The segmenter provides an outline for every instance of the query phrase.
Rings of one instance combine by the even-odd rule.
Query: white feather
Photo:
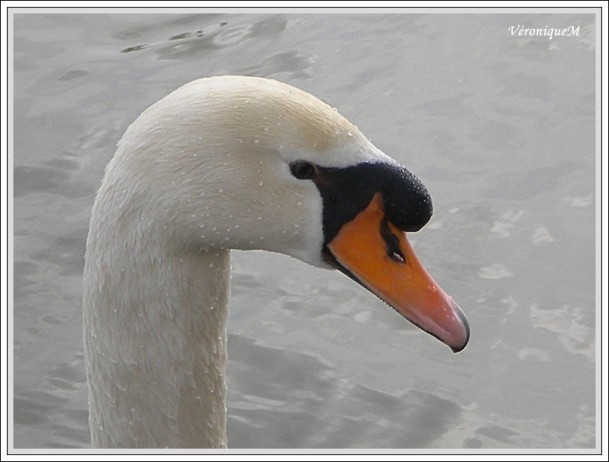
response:
[[[229,296],[230,262],[228,249],[262,249],[287,254],[314,265],[322,266],[322,201],[315,184],[292,177],[288,162],[303,159],[326,166],[342,167],[362,162],[391,161],[335,110],[311,95],[284,84],[267,79],[225,76],[198,80],[181,87],[146,110],[126,131],[108,167],[93,208],[87,246],[84,279],[84,333],[85,359],[89,388],[90,422],[93,446],[108,447],[226,447],[225,369],[227,304]]]

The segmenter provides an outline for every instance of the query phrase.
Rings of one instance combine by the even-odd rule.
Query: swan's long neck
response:
[[[223,376],[226,358],[225,324],[229,284],[229,254],[226,248],[275,250],[324,268],[322,198],[315,183],[298,179],[290,172],[290,164],[304,157],[314,163],[325,162],[331,154],[340,158],[337,167],[381,158],[362,134],[332,108],[308,94],[280,83],[256,78],[229,77],[204,79],[185,85],[145,110],[127,129],[106,172],[92,212],[84,275],[84,343],[90,402],[90,426],[95,447],[216,447],[226,445],[225,386]]]
[[[86,303],[84,325],[85,356],[90,394],[90,423],[94,447],[226,447],[226,423],[224,371],[226,356],[226,322],[229,285],[230,259],[228,251],[186,250],[165,245],[157,240],[161,230],[147,229],[147,223],[138,223],[137,214],[112,214],[113,206],[103,210],[104,197],[98,197],[87,248],[84,295]]]

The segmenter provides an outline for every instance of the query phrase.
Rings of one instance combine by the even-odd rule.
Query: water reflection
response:
[[[336,369],[312,357],[291,351],[262,347],[252,339],[232,334],[229,338],[229,357],[236,358],[231,364],[229,380],[229,440],[238,442],[236,447],[296,447],[329,448],[367,447],[373,440],[376,447],[390,448],[394,447],[417,448],[430,446],[449,429],[459,425],[461,410],[455,403],[434,394],[413,390],[405,391],[395,396],[364,387],[340,376]]]

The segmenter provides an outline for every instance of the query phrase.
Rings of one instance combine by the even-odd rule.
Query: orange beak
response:
[[[469,328],[466,318],[457,304],[437,284],[426,271],[414,253],[405,233],[388,221],[385,215],[381,193],[376,193],[367,208],[361,212],[351,221],[343,225],[327,247],[331,255],[329,262],[364,286],[417,326],[436,337],[457,352],[465,347],[469,338]]]

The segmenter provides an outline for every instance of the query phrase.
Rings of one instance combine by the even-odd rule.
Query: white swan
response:
[[[358,129],[332,108],[309,94],[277,81],[250,77],[227,76],[202,79],[184,85],[144,111],[126,131],[107,169],[92,211],[84,276],[84,348],[89,391],[89,418],[93,445],[100,447],[226,447],[225,367],[227,302],[229,295],[230,263],[228,249],[261,249],[284,253],[316,266],[339,269],[386,301],[400,313],[459,352],[467,342],[470,330],[460,309],[425,273],[406,239],[405,231],[416,231],[428,221],[432,213],[430,196],[418,179],[370,143]]]

